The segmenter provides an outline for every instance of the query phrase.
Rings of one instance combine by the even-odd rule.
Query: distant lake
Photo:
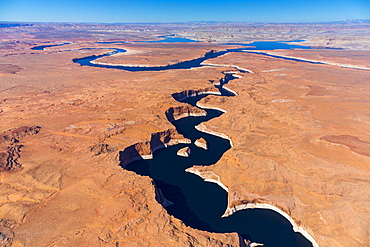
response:
[[[246,46],[246,48],[244,49],[251,50],[270,50],[285,49],[289,50],[296,49],[311,49],[311,47],[307,46],[283,43],[286,42],[302,42],[305,40],[294,40],[292,41],[257,41],[249,43],[226,43],[226,45],[235,45]]]
[[[71,44],[71,42],[68,42],[64,43],[51,45],[47,45],[37,46],[30,48],[33,50],[44,50],[46,48],[51,47],[60,46],[68,44]]]
[[[21,23],[13,23],[4,22],[0,23],[0,28],[8,27],[12,27],[25,26],[32,26],[35,24]]]
[[[151,43],[185,43],[194,42],[198,42],[198,41],[186,38],[173,37],[173,35],[168,35],[170,36],[158,36],[158,38],[165,38],[161,40],[148,41],[144,41],[142,42]]]

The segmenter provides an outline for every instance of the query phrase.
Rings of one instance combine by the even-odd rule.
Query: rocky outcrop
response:
[[[189,147],[185,147],[183,148],[178,150],[177,155],[180,156],[185,157],[189,157],[189,156],[191,153],[191,151]]]
[[[11,228],[11,224],[4,220],[0,220],[0,246],[5,247],[10,247],[12,244],[14,236],[14,233]]]
[[[202,110],[197,107],[186,105],[188,106],[184,106],[172,107],[167,110],[165,114],[166,114],[167,119],[171,122],[173,122],[182,118],[192,116],[205,116],[207,115],[206,111]]]
[[[37,126],[22,126],[20,127],[15,129],[7,132],[2,133],[0,136],[0,143],[9,142],[14,143],[19,142],[19,139],[23,137],[28,135],[32,135],[36,134],[40,131],[41,127]]]
[[[247,247],[253,247],[260,246],[264,246],[264,244],[263,244],[252,242],[248,240],[244,240],[244,245]]]
[[[132,145],[126,148],[120,152],[120,156],[121,166],[124,168],[128,164],[134,161],[144,159],[153,159],[153,154],[156,150],[181,143],[191,143],[191,140],[188,139],[179,134],[176,129],[169,129],[162,132],[152,133],[150,141],[144,142],[140,142]]]
[[[204,138],[200,138],[196,140],[195,140],[194,144],[198,147],[202,148],[206,150],[208,149],[208,145],[205,139]]]
[[[90,147],[90,151],[94,153],[94,157],[95,156],[106,153],[110,153],[115,151],[115,149],[111,147],[107,144],[101,143],[97,143],[99,144],[95,144]]]
[[[125,168],[127,164],[128,164],[135,161],[145,159],[152,159],[153,157],[152,151],[150,147],[150,142],[139,142],[127,147],[122,151],[120,153],[120,157],[121,165],[124,169]]]
[[[191,143],[191,141],[183,136],[184,135],[179,134],[176,129],[168,129],[168,130],[161,132],[154,133],[151,135],[150,146],[150,147],[152,151],[153,152],[159,149],[164,148],[168,146],[172,146],[181,143]]]
[[[41,128],[37,126],[22,126],[10,131],[5,132],[0,135],[0,172],[13,171],[21,169],[22,167],[18,160],[20,157],[20,150],[22,146],[19,143],[22,138],[28,135],[33,135],[39,132]]]
[[[22,168],[21,164],[18,162],[18,158],[20,158],[20,148],[23,146],[19,145],[14,145],[7,147],[7,150],[2,152],[0,152],[0,172],[11,171],[17,170]]]

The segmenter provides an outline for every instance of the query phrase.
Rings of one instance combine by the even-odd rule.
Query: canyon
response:
[[[218,185],[227,192],[227,205],[224,216],[256,207],[273,209],[291,221],[296,231],[300,231],[317,246],[366,246],[370,244],[369,173],[370,117],[369,59],[370,39],[366,32],[370,27],[367,23],[329,24],[267,24],[263,26],[243,24],[201,24],[196,28],[183,24],[152,25],[56,24],[38,24],[26,26],[3,27],[0,48],[0,170],[0,246],[244,246],[244,241],[236,232],[218,233],[193,229],[168,213],[162,205],[168,204],[155,182],[147,176],[141,176],[122,167],[138,159],[150,159],[161,149],[191,142],[175,129],[172,122],[188,117],[205,117],[205,110],[177,101],[191,96],[209,93],[196,104],[204,109],[218,108],[223,114],[197,126],[198,130],[230,140],[231,146],[218,161],[209,166],[195,164],[186,171]],[[247,52],[232,52],[209,58],[196,68],[155,71],[129,71],[78,65],[73,59],[106,54],[117,48],[127,51],[99,58],[98,62],[113,65],[164,66],[203,57],[211,51],[220,52],[230,49],[249,48],[227,42],[248,44],[258,40],[271,41],[305,39],[305,41],[290,43],[314,48],[306,49],[263,51],[275,55],[316,61],[323,64],[306,63]],[[227,90],[237,97],[219,97],[216,85],[230,72],[241,77],[226,84]],[[137,42],[164,39],[157,36],[171,34],[200,41],[192,43],[153,43]],[[198,145],[204,148],[212,144],[199,138]],[[63,44],[33,51],[34,46]],[[96,41],[126,41],[111,44]]]

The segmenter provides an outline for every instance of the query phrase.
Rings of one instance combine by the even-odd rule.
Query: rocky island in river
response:
[[[290,229],[299,246],[370,246],[370,167],[370,104],[370,46],[369,23],[349,23],[295,24],[199,23],[195,26],[188,24],[135,24],[119,25],[97,24],[32,24],[1,27],[0,62],[0,246],[239,246],[263,244],[264,232],[246,234],[226,229],[223,233],[200,216],[201,225],[194,220],[188,222],[171,211],[172,201],[166,197],[167,189],[160,180],[124,168],[168,155],[164,150],[173,150],[175,159],[192,161],[199,154],[210,156],[210,161],[196,163],[183,170],[191,178],[203,180],[225,195],[225,203],[210,197],[210,211],[220,208],[222,218],[228,220],[242,212],[253,212],[254,208],[266,208],[273,212],[267,219],[275,219]],[[189,135],[185,129],[187,118],[198,123]],[[214,137],[225,144],[221,151],[214,147]],[[91,64],[77,63],[86,58]],[[258,224],[252,220],[244,224]]]

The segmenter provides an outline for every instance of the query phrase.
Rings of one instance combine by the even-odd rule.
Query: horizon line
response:
[[[51,24],[63,23],[66,24],[108,24],[112,25],[129,24],[174,24],[197,23],[233,23],[256,24],[316,24],[323,23],[321,24],[330,23],[341,23],[346,22],[351,23],[355,22],[362,23],[370,23],[370,19],[345,19],[343,20],[319,21],[315,21],[309,22],[305,21],[285,22],[251,21],[190,21],[158,22],[105,22],[83,21],[80,22],[76,21],[8,21],[0,20],[0,23],[5,23],[28,24],[42,24],[40,23]]]

